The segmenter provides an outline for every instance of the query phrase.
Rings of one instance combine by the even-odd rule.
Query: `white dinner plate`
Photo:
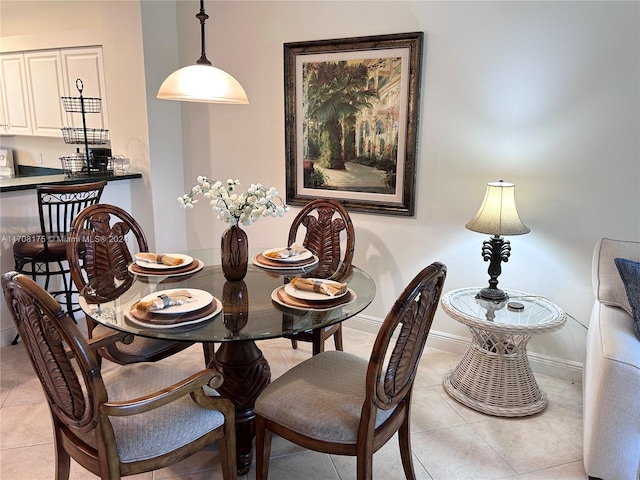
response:
[[[185,290],[193,296],[193,301],[187,302],[180,305],[175,305],[157,310],[150,310],[151,313],[156,314],[170,314],[172,315],[186,313],[201,309],[207,306],[212,302],[214,297],[207,291],[196,289],[188,289],[182,288],[180,289],[172,289],[155,292],[141,299],[142,302],[151,301],[163,294],[170,296],[172,293]]]
[[[141,268],[146,268],[146,265],[141,265],[137,262],[129,264],[128,269],[129,272],[135,275],[141,276],[158,277],[176,277],[180,276],[191,275],[203,269],[205,264],[199,259],[194,259],[195,262],[198,262],[198,266],[192,270],[176,273],[172,269],[166,270],[159,270],[156,272],[145,272],[135,271],[132,266],[137,265],[143,267]],[[177,267],[183,267],[182,263],[181,265]]]
[[[282,286],[273,290],[271,295],[271,299],[276,303],[284,307],[296,310],[309,311],[328,311],[343,307],[351,304],[357,300],[357,296],[353,290],[349,289],[348,290],[351,294],[351,298],[347,301],[343,303],[337,305],[333,305],[324,307],[320,306],[308,307],[302,307],[290,304],[279,299],[277,294],[278,290],[283,288]]]
[[[319,262],[318,256],[312,255],[312,259],[309,263],[302,265],[292,265],[282,261],[282,265],[274,266],[270,265],[266,265],[260,262],[258,258],[261,254],[257,254],[252,257],[252,263],[257,266],[261,268],[275,272],[281,273],[294,272],[307,272],[311,270],[316,267]]]
[[[306,248],[302,253],[288,257],[284,258],[274,258],[267,255],[268,253],[277,252],[281,251],[286,249],[286,247],[282,247],[278,248],[274,248],[266,250],[261,254],[270,260],[285,263],[296,262],[308,259],[312,257],[313,255],[311,251]]]
[[[199,324],[200,323],[205,322],[213,318],[222,312],[222,304],[216,297],[212,300],[216,302],[216,307],[215,311],[208,315],[192,320],[170,324],[155,324],[151,322],[140,320],[129,314],[125,314],[127,320],[138,325],[153,329],[170,329]],[[154,311],[154,313],[159,313],[159,311]]]
[[[136,259],[135,263],[141,267],[150,269],[167,270],[183,267],[193,262],[193,258],[191,256],[182,254],[166,254],[164,255],[176,258],[183,259],[183,262],[178,265],[167,265],[155,263],[147,262],[140,260]]]
[[[326,294],[310,291],[299,289],[294,286],[290,283],[286,283],[284,287],[284,291],[292,297],[304,300],[319,301],[327,301],[334,300],[343,296],[347,293],[348,290],[341,294],[336,295],[332,297]],[[340,283],[335,281],[327,280],[321,280],[325,283],[329,284],[340,285]]]

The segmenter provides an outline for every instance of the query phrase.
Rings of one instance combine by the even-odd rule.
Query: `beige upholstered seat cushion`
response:
[[[348,444],[356,444],[359,421],[365,396],[365,380],[368,362],[361,358],[346,352],[338,351],[328,351],[312,357],[288,371],[265,388],[256,401],[255,412],[292,430],[318,440]],[[394,410],[377,410],[376,427],[383,423]]]
[[[123,463],[152,458],[174,450],[195,440],[224,423],[224,416],[218,411],[205,409],[199,406],[188,396],[147,413],[125,417],[110,417],[115,433],[119,458]],[[105,374],[103,378],[108,391],[109,401],[131,400],[157,391],[187,378],[194,371],[184,371],[158,363],[138,363],[119,367]],[[84,435],[83,439],[95,447],[95,433],[90,435]]]

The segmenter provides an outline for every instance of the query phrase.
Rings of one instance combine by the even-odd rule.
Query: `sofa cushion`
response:
[[[635,332],[640,340],[640,262],[636,262],[628,259],[620,258],[615,258],[614,260],[625,288],[628,300],[631,307]]]
[[[593,257],[592,280],[595,298],[602,302],[603,304],[623,308],[631,315],[633,314],[621,278],[614,261],[614,258],[618,257],[640,262],[640,242],[616,240],[607,238],[603,238],[596,244]]]

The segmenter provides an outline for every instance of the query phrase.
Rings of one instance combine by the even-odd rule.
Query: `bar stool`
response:
[[[66,305],[67,312],[73,317],[73,296],[74,292],[67,261],[66,244],[71,223],[77,214],[87,206],[95,204],[100,200],[106,181],[101,181],[74,185],[41,185],[36,188],[39,212],[40,232],[23,235],[13,245],[15,270],[31,277],[35,282],[39,278],[44,278],[44,288],[55,298],[64,294],[64,301],[59,303]],[[49,290],[50,280],[56,276],[59,285]],[[17,334],[11,344],[16,344],[19,337]]]

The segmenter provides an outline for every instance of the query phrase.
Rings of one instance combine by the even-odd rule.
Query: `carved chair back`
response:
[[[73,280],[79,291],[90,282],[98,295],[106,300],[112,299],[128,289],[134,277],[127,269],[133,258],[127,242],[134,241],[139,251],[144,252],[148,251],[147,239],[141,227],[130,214],[117,206],[106,204],[96,204],[85,209],[74,219],[70,231],[70,241],[67,247],[67,255]]]
[[[100,373],[99,362],[95,354],[90,350],[86,341],[73,320],[50,295],[29,278],[16,272],[10,272],[3,275],[1,281],[5,299],[33,366],[40,380],[54,419],[54,424],[73,427],[87,433],[99,424],[98,405],[106,401],[107,395]]]
[[[395,407],[401,402],[408,403],[420,359],[438,306],[446,275],[446,265],[435,261],[419,273],[400,295],[387,315],[377,335],[368,366],[366,385],[366,399],[363,410],[363,417],[377,408],[387,410]],[[375,420],[375,414],[369,420]],[[397,333],[395,341],[392,336]]]
[[[339,280],[350,274],[355,246],[355,230],[349,214],[342,204],[333,200],[318,199],[307,204],[294,219],[289,230],[288,246],[296,242],[298,231],[301,227],[305,227],[303,245],[319,257],[319,265],[311,274],[315,277]]]

